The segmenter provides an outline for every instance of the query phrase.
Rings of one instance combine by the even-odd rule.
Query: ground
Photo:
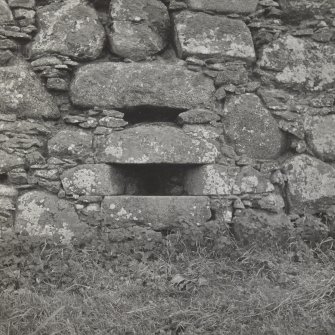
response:
[[[177,234],[156,252],[113,253],[106,245],[65,246],[55,245],[50,241],[35,240],[26,236],[13,236],[2,239],[0,248],[0,335],[51,335],[164,334],[299,335],[309,335],[334,334],[335,324],[335,255],[330,239],[312,247],[296,241],[286,247],[260,248],[256,245],[240,246],[228,235],[215,240],[208,240],[203,236],[197,237],[197,244]]]

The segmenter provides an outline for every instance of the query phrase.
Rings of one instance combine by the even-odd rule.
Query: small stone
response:
[[[215,93],[215,98],[219,101],[221,101],[225,99],[227,94],[226,95],[226,91],[224,87],[221,87],[217,89]]]
[[[7,65],[14,56],[12,52],[9,50],[3,50],[5,51],[0,50],[0,66],[3,66]],[[1,45],[1,41],[0,43]]]
[[[46,85],[48,89],[58,91],[67,91],[68,89],[68,85],[67,81],[61,78],[48,78],[47,83],[47,85]]]
[[[232,13],[243,14],[250,14],[255,11],[257,6],[258,0],[233,0],[235,1],[227,0],[187,0],[187,4],[190,9],[198,11],[211,12],[222,14],[228,14]]]
[[[26,171],[22,168],[12,169],[8,174],[8,179],[10,183],[17,185],[23,185],[28,184],[28,180]]]
[[[4,50],[7,49],[12,50],[16,50],[18,47],[18,45],[13,41],[9,39],[5,38],[4,39],[0,39],[0,50]]]
[[[213,112],[209,110],[203,109],[198,109],[200,108],[196,109],[189,110],[178,115],[177,120],[178,123],[182,125],[185,124],[204,124],[209,123],[213,121],[218,121],[220,120],[220,116]]]
[[[100,127],[101,126],[109,128],[117,128],[124,127],[128,125],[128,122],[120,118],[110,117],[111,116],[106,116],[102,118],[101,118],[98,123]]]
[[[327,238],[329,233],[329,228],[318,218],[308,214],[298,219],[294,223],[296,230],[297,234],[306,242],[314,245],[321,242]]]
[[[217,86],[221,86],[230,84],[237,85],[246,84],[248,80],[248,74],[244,66],[236,64],[232,64],[230,65],[226,65],[222,71],[220,71],[215,80],[215,85]]]
[[[31,9],[35,7],[35,0],[8,0],[8,3],[11,8],[24,8]]]
[[[62,62],[58,57],[52,56],[47,56],[45,57],[41,57],[31,62],[31,66],[36,67],[51,66],[58,65],[62,64]]]
[[[5,0],[0,0],[0,24],[4,24],[9,23],[13,21],[13,18],[12,13],[8,5]]]
[[[0,150],[0,174],[4,174],[15,168],[24,166],[24,161],[21,157],[16,155],[17,154],[10,154],[2,150]]]

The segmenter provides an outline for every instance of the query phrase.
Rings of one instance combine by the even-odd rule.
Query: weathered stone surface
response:
[[[193,109],[179,114],[177,119],[178,123],[183,124],[204,124],[209,123],[215,121],[219,121],[221,117],[217,114],[209,110],[203,109]]]
[[[190,9],[198,11],[209,11],[222,14],[228,14],[232,13],[243,14],[249,14],[255,11],[257,6],[258,0],[233,0],[235,1],[229,0],[187,0],[187,4]]]
[[[0,67],[0,112],[4,114],[16,114],[20,117],[35,118],[41,118],[56,119],[60,116],[59,111],[50,94],[45,89],[41,82],[31,70],[25,65],[16,65],[14,66]]]
[[[266,193],[274,191],[274,186],[261,174],[256,170],[250,167],[244,167],[241,169],[237,167],[231,167],[219,165],[205,165],[200,167],[196,167],[188,170],[185,177],[185,183],[184,187],[187,194],[192,195],[236,195],[250,193]]]
[[[13,17],[10,9],[8,5],[5,0],[0,0],[0,23],[7,23],[13,21]]]
[[[220,57],[229,59],[233,58],[242,59],[246,61],[255,61],[255,52],[252,38],[249,30],[243,21],[235,20],[219,16],[213,16],[203,13],[195,13],[184,11],[174,15],[174,35],[178,56],[184,58],[191,56],[196,56],[201,58]]]
[[[144,59],[148,56],[155,54],[165,48],[168,42],[168,37],[170,25],[170,18],[166,6],[161,2],[157,0],[111,0],[111,6],[110,13],[112,20],[111,32],[109,34],[109,38],[112,52],[120,56],[136,60]]]
[[[12,231],[14,220],[13,222],[16,206],[16,199],[18,195],[18,191],[15,188],[11,186],[0,184],[0,229],[3,235],[6,230]]]
[[[79,130],[64,130],[60,131],[48,141],[48,149],[49,155],[59,158],[68,158],[80,161],[85,161],[85,159],[91,155],[92,151],[92,135],[86,132]]]
[[[246,209],[239,215],[234,217],[233,222],[233,231],[237,240],[246,245],[255,245],[259,247],[273,247],[277,246],[286,247],[293,241],[294,235],[294,228],[288,217],[284,214],[275,214],[275,215],[250,209]]]
[[[304,124],[306,135],[307,142],[310,147],[317,156],[321,159],[327,161],[335,161],[335,117],[334,113],[329,115],[321,116],[315,116],[307,117]]]
[[[13,169],[14,168],[19,167],[24,165],[24,160],[20,157],[15,154],[10,154],[4,151],[0,150],[0,172],[1,174],[6,173]]]
[[[73,0],[64,2],[58,2],[42,7],[37,10],[37,17],[40,28],[32,44],[32,55],[35,56],[47,53],[57,53],[85,60],[91,60],[97,58],[102,51],[105,39],[105,32],[94,9],[86,4],[81,0]]]
[[[177,127],[164,125],[152,125],[148,124],[126,129],[122,131],[112,133],[105,137],[100,137],[96,139],[95,146],[95,153],[97,161],[108,163],[122,163],[147,164],[156,163],[191,164],[197,164],[214,163],[219,153],[215,145],[203,139],[196,139],[186,134]]]
[[[245,94],[240,96],[236,96],[229,100],[225,105],[225,115],[223,122],[226,135],[228,139],[235,147],[236,151],[242,151],[251,158],[264,159],[269,159],[278,157],[281,153],[285,144],[284,134],[279,129],[276,121],[269,112],[262,104],[257,95],[253,94]]]
[[[80,237],[86,228],[86,224],[84,224],[80,221],[76,212],[71,204],[65,200],[58,199],[58,197],[41,191],[32,191],[22,195],[18,198],[17,213],[15,223],[15,229],[19,232],[26,232],[30,235],[34,236],[47,237],[54,239],[64,244],[68,244],[71,243],[73,237]]]
[[[170,196],[122,196],[112,197],[110,196],[105,198],[102,204],[102,211],[105,217],[104,224],[115,228],[139,225],[144,225],[149,226],[154,230],[163,230],[179,226],[183,221],[194,225],[203,224],[211,218],[211,214],[209,200],[207,197],[194,197],[180,196],[176,197]]]
[[[28,8],[26,9],[34,8],[36,3],[35,4],[35,0],[8,0],[8,3],[11,8]]]
[[[199,105],[210,105],[210,99],[215,90],[211,79],[201,74],[189,71],[185,67],[178,65],[168,65],[160,63],[107,63],[92,64],[84,66],[79,69],[71,86],[71,97],[74,104],[84,107],[92,107],[97,106],[111,108],[121,108],[145,106],[190,109]]]
[[[296,229],[297,234],[306,242],[314,245],[321,242],[327,238],[329,233],[329,228],[322,222],[320,218],[315,217],[311,215],[305,215],[294,222]]]
[[[334,45],[328,44],[321,44],[289,35],[285,35],[264,48],[261,53],[259,64],[261,68],[273,71],[275,71],[274,77],[276,81],[290,88],[299,89],[303,88],[316,91],[331,87],[335,82],[335,62],[334,57],[335,49]]]
[[[123,175],[117,167],[113,167],[105,164],[88,164],[84,165],[81,165],[66,171],[61,175],[61,179],[64,189],[67,194],[89,195],[93,196],[98,195],[111,195],[124,194],[125,188],[125,179]]]
[[[246,69],[243,65],[239,64],[233,64],[235,63],[229,64],[229,63],[220,71],[215,79],[215,85],[218,86],[233,84],[234,85],[246,84],[248,80],[248,73]]]
[[[288,179],[287,186],[287,194],[290,205],[291,212],[296,213],[315,213],[324,211],[335,202],[335,169],[331,166],[315,158],[303,154],[294,157],[288,160],[284,163],[283,167]]]

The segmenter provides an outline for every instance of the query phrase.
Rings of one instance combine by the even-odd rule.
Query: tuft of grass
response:
[[[29,247],[24,255],[19,257],[18,265],[13,268],[13,262],[0,270],[0,279],[6,274],[6,286],[0,294],[0,335],[66,335],[149,334],[282,335],[335,335],[335,254],[333,250],[314,249],[312,255],[303,250],[299,261],[288,251],[276,252],[268,250],[244,249],[234,244],[234,252],[218,255],[207,249],[199,247],[193,251],[186,247],[182,251],[167,247],[154,257],[143,257],[140,261],[130,257],[111,258],[94,249],[83,249],[41,246]]]

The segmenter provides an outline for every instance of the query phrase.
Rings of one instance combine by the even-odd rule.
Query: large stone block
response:
[[[327,161],[335,161],[335,117],[334,113],[329,115],[321,116],[308,116],[305,120],[304,126],[305,128],[307,142],[315,154],[321,159]]]
[[[331,206],[335,204],[335,168],[317,159],[304,154],[293,157],[284,163],[283,168],[288,179],[287,186],[287,195],[290,205],[291,212],[296,213],[316,213],[325,211]]]
[[[183,109],[190,109],[199,105],[203,105],[207,106],[211,104],[211,97],[215,90],[212,80],[204,75],[187,70],[187,68],[179,65],[169,65],[161,63],[118,63],[104,62],[106,63],[92,64],[81,67],[77,72],[71,86],[71,97],[74,104],[79,106],[88,108],[96,106],[112,108],[147,107],[163,107]]]
[[[238,152],[242,151],[250,157],[258,159],[270,159],[278,157],[282,152],[285,146],[285,140],[284,133],[280,130],[276,121],[271,114],[263,105],[259,97],[254,94],[243,94],[245,95],[236,96],[229,100],[225,105],[225,116],[223,121],[225,132],[229,141],[233,144]]]
[[[274,191],[274,186],[260,173],[256,170],[250,167],[245,167],[241,169],[237,167],[233,167],[218,165],[206,165],[189,169],[186,173],[184,187],[187,194],[192,195],[237,195],[251,193],[266,193]]]
[[[56,196],[40,191],[32,191],[22,195],[18,198],[15,225],[15,230],[18,232],[26,232],[32,236],[39,236],[45,238],[51,238],[64,244],[68,244],[71,243],[73,237],[82,237],[82,233],[86,230],[87,226],[79,220],[78,216],[73,206],[68,201],[60,199]]]
[[[91,134],[87,132],[79,130],[61,130],[48,141],[48,149],[49,155],[59,158],[66,158],[83,162],[92,155],[92,143],[93,139]]]
[[[6,151],[0,150],[0,174],[8,173],[11,170],[18,167],[23,167],[25,163],[24,159],[14,153],[12,154],[7,153]]]
[[[255,60],[255,52],[253,42],[250,31],[244,22],[239,20],[235,20],[219,16],[213,16],[208,14],[183,11],[174,15],[174,37],[179,57],[184,58],[191,56],[195,56],[203,58],[220,57],[228,59],[240,59],[251,62]]]
[[[117,228],[123,228],[136,225],[144,226],[148,226],[155,230],[165,230],[177,227],[183,222],[192,225],[199,225],[204,223],[211,218],[211,213],[209,200],[207,197],[169,196],[111,196],[105,198],[102,204],[102,212],[105,218],[103,224]]]
[[[276,82],[283,84],[289,88],[300,89],[306,89],[314,91],[318,91],[334,85],[335,81],[335,59],[334,61],[335,46],[331,44],[322,44],[294,37],[290,35],[285,35],[276,40],[262,50],[259,62],[260,67],[268,70],[275,71],[274,77]]]
[[[30,70],[26,64],[18,64],[14,66],[0,67],[0,112],[3,114],[15,114],[20,117],[33,118],[40,118],[57,119],[60,115],[59,111],[50,94],[45,89],[41,82],[34,73]]]
[[[213,163],[219,154],[219,152],[215,145],[204,139],[198,139],[188,135],[179,128],[173,126],[161,125],[149,125],[143,125],[112,133],[106,136],[97,137],[95,141],[95,157],[98,162],[111,163],[119,163],[128,164],[126,163],[141,164],[165,163],[176,164],[198,164]]]
[[[168,37],[170,26],[170,21],[169,14],[165,5],[161,2],[157,0],[111,0],[111,6],[110,13],[112,20],[112,26],[109,35],[110,44],[112,52],[120,56],[136,60],[140,60],[157,53],[167,46],[168,41]]]
[[[119,168],[103,164],[85,164],[65,171],[61,176],[61,180],[65,191],[67,194],[88,195],[111,195],[124,194],[126,181]]]
[[[103,48],[105,39],[105,32],[94,9],[86,4],[81,0],[72,0],[70,1],[52,3],[37,10],[37,19],[39,23],[40,29],[33,42],[31,51],[33,56],[37,56],[46,53],[56,53],[73,57],[78,59],[89,60],[97,58],[100,54]]]

